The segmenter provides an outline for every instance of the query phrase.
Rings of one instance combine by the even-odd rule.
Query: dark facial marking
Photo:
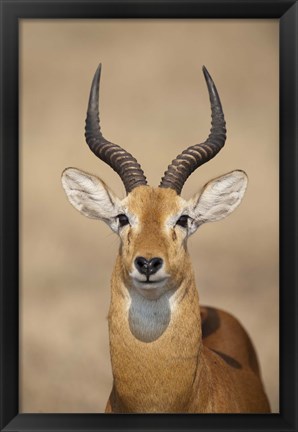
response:
[[[128,245],[130,245],[131,237],[131,232],[130,229],[127,235],[127,239]]]

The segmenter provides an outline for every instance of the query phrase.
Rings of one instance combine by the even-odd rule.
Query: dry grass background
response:
[[[21,148],[21,266],[20,289],[21,306],[20,377],[20,403],[22,412],[102,412],[111,388],[112,378],[109,357],[107,317],[109,302],[109,281],[119,242],[104,224],[84,218],[70,206],[61,187],[60,176],[65,167],[74,166],[99,175],[120,195],[124,196],[124,189],[116,173],[92,154],[84,142],[84,125],[87,100],[92,77],[99,61],[103,63],[101,90],[101,119],[105,136],[124,147],[139,160],[151,185],[157,185],[168,164],[186,146],[205,140],[210,128],[209,100],[201,68],[204,63],[217,83],[227,121],[228,137],[225,148],[215,159],[192,175],[184,187],[182,196],[189,197],[213,177],[237,168],[245,170],[250,180],[246,197],[238,210],[224,221],[204,226],[188,241],[196,272],[201,303],[223,308],[237,316],[249,332],[258,351],[265,384],[273,411],[279,411],[278,253],[278,22],[274,20],[145,20],[36,21],[22,20],[20,34]]]

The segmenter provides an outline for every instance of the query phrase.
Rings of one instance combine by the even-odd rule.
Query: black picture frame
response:
[[[88,431],[149,430],[162,431],[225,430],[250,431],[297,431],[297,426],[297,280],[297,168],[298,163],[297,140],[297,53],[297,31],[298,9],[297,2],[290,0],[169,0],[135,1],[123,0],[108,1],[100,0],[45,0],[0,0],[1,10],[1,152],[0,156],[1,172],[1,302],[0,306],[1,338],[0,350],[1,362],[0,426],[2,431]],[[18,250],[19,230],[19,187],[18,110],[19,20],[24,18],[38,19],[119,18],[271,18],[279,19],[280,25],[280,360],[280,414],[258,415],[219,415],[166,415],[44,414],[19,414],[18,403],[19,368],[19,305],[18,301],[19,287],[19,254]]]

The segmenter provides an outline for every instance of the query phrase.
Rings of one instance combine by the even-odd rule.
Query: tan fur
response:
[[[186,201],[171,189],[140,186],[133,189],[123,201],[119,200],[99,178],[70,167],[63,172],[62,183],[71,204],[85,216],[105,221],[120,236],[121,242],[111,282],[111,303],[108,317],[112,368],[114,381],[106,412],[125,413],[241,413],[269,412],[270,408],[262,384],[256,355],[249,337],[235,318],[225,312],[210,308],[200,308],[193,270],[187,248],[187,239],[202,223],[224,219],[241,203],[247,184],[247,177],[244,172],[237,170],[212,180],[205,187],[201,193]],[[157,259],[159,267],[149,274],[149,261],[153,258]],[[142,267],[145,259],[147,271]],[[184,222],[179,221],[183,214]]]
[[[149,259],[155,256],[159,256],[165,259],[166,265],[166,270],[171,273],[172,278],[175,274],[175,285],[179,285],[184,277],[189,260],[188,256],[185,252],[185,244],[179,244],[178,239],[181,238],[181,230],[168,229],[168,233],[164,228],[166,220],[172,215],[177,214],[181,204],[184,200],[177,195],[176,192],[170,189],[153,188],[148,186],[142,186],[133,190],[128,196],[125,201],[130,213],[138,217],[138,228],[135,230],[129,227],[126,228],[122,239],[123,244],[120,252],[123,265],[125,270],[130,268],[134,257],[139,255],[144,256]],[[128,285],[127,274],[124,270],[123,276]],[[173,240],[173,233],[177,237]]]
[[[269,412],[270,408],[264,392],[254,349],[246,333],[236,319],[225,312],[203,307],[200,314],[199,300],[192,267],[187,250],[185,234],[180,227],[167,224],[168,219],[178,214],[185,202],[172,190],[142,186],[133,190],[124,201],[127,212],[136,218],[136,225],[123,227],[121,234],[121,245],[112,277],[112,288],[109,320],[110,349],[114,382],[112,392],[105,412],[130,413],[180,413],[220,413]],[[170,320],[159,337],[151,342],[145,342],[133,334],[129,322],[129,313],[133,297],[129,273],[135,256],[143,256],[148,259],[157,256],[164,258],[166,270],[170,275],[164,295],[168,295],[168,307],[170,311]],[[161,300],[155,299],[157,305]]]

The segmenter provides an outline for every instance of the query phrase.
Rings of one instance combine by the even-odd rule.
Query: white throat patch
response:
[[[170,299],[173,294],[173,291],[169,291],[156,300],[150,300],[145,298],[134,289],[130,289],[129,292],[131,299],[131,303],[129,309],[129,326],[132,333],[135,337],[143,342],[152,342],[159,338],[166,330],[171,320],[171,312],[172,312]]]

